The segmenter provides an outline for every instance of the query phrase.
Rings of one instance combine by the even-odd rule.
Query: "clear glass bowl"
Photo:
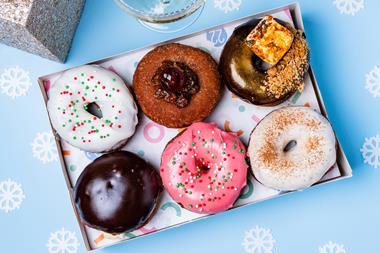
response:
[[[143,21],[151,23],[166,23],[175,21],[186,17],[190,15],[199,9],[205,4],[205,0],[114,0],[120,7],[128,13]]]

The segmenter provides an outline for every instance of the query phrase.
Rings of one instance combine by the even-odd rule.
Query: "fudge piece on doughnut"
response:
[[[319,181],[336,162],[336,139],[332,128],[328,120],[316,111],[306,107],[283,107],[268,114],[256,127],[251,133],[248,150],[252,170],[256,179],[264,185],[278,190],[289,191],[302,189],[310,186]]]
[[[294,38],[294,34],[288,29],[279,23],[271,16],[265,16],[259,23],[249,34],[246,39],[247,44],[248,44],[253,52],[264,61],[274,66],[285,54],[290,48],[292,44]]]
[[[119,149],[126,144],[127,140],[133,135],[138,121],[137,114],[138,110],[131,93],[123,81],[117,74],[96,65],[86,65],[65,71],[53,84],[48,93],[48,98],[47,106],[51,122],[54,128],[63,139],[72,145],[86,151],[95,152],[106,152]]]

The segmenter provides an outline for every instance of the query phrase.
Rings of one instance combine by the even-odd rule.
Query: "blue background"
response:
[[[354,15],[341,15],[331,0],[313,1],[300,1],[306,31],[312,52],[312,64],[332,123],[354,170],[354,178],[318,187],[222,214],[191,224],[105,249],[100,252],[245,252],[241,245],[245,231],[257,225],[271,229],[276,242],[275,252],[319,252],[317,247],[331,240],[345,245],[347,252],[375,252],[379,247],[380,210],[380,170],[364,164],[361,156],[360,149],[365,139],[380,133],[380,98],[374,98],[365,88],[365,75],[376,65],[380,65],[380,59],[378,18],[380,11],[380,1],[366,0],[364,9]],[[39,76],[153,43],[172,38],[241,17],[290,3],[284,0],[243,0],[239,10],[226,13],[214,8],[213,1],[209,0],[199,20],[189,28],[175,34],[161,34],[148,30],[122,11],[111,1],[88,0],[73,42],[71,51],[65,64],[55,63],[0,44],[0,70],[17,65],[29,71],[33,84],[28,95],[14,100],[0,93],[0,181],[9,178],[21,183],[26,197],[20,209],[10,213],[0,212],[0,252],[47,252],[46,244],[51,233],[62,228],[75,232],[80,243],[78,252],[85,252],[59,163],[55,162],[43,164],[32,156],[31,145],[36,133],[50,130],[46,112],[36,80]]]

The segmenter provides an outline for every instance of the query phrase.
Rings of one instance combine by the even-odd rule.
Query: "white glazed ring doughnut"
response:
[[[336,161],[336,139],[332,128],[328,120],[320,114],[309,108],[303,107],[285,107],[274,111],[266,116],[256,127],[251,134],[248,150],[252,170],[257,180],[264,185],[275,189],[287,191],[303,189],[310,186],[320,180],[327,171],[333,166]]]
[[[133,134],[138,121],[137,116],[137,108],[132,95],[122,79],[117,75],[110,71],[95,65],[86,65],[65,71],[51,87],[48,94],[49,98],[47,105],[52,125],[63,139],[73,145],[83,150],[93,152],[105,152],[114,150],[122,147]]]

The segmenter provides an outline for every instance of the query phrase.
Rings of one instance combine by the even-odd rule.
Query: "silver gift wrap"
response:
[[[64,62],[68,54],[73,36],[80,19],[85,0],[0,0],[0,42],[5,44],[55,61]]]

